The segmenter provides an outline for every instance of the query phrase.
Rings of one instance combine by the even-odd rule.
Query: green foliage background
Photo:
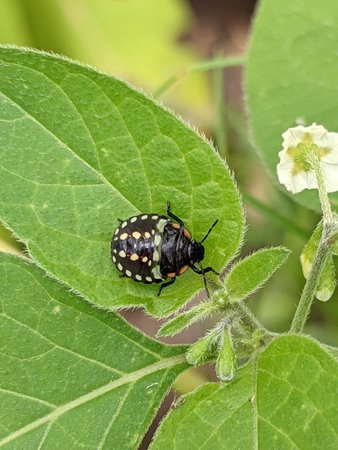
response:
[[[0,18],[0,43],[24,45],[60,53],[94,65],[141,86],[150,94],[174,75],[181,81],[164,94],[163,100],[211,137],[215,136],[220,149],[228,148],[227,160],[236,175],[248,213],[249,229],[244,252],[250,252],[265,245],[272,246],[283,244],[293,251],[287,267],[281,269],[282,286],[277,276],[264,290],[257,293],[251,306],[267,326],[277,330],[284,330],[290,321],[294,310],[295,300],[304,284],[298,257],[319,216],[294,204],[274,186],[253,150],[243,115],[232,105],[222,104],[222,86],[205,72],[195,71],[185,78],[181,74],[183,69],[195,66],[201,57],[195,49],[181,43],[178,37],[192,26],[194,18],[188,4],[182,1],[164,0],[159,8],[154,8],[151,0],[120,2],[80,0],[73,9],[64,0],[53,0],[47,3],[35,0],[3,0]],[[316,2],[284,6],[273,1],[262,2],[249,54],[247,84],[252,112],[251,117],[260,154],[270,159],[270,169],[274,175],[273,166],[279,146],[278,137],[284,127],[290,126],[289,117],[302,117],[308,122],[321,119],[325,125],[334,128],[334,109],[327,107],[322,114],[323,106],[334,100],[334,95],[330,96],[331,88],[335,89],[329,74],[334,74],[332,63],[335,59],[334,28],[330,25],[324,34],[319,31],[327,23],[332,24],[336,17],[335,6],[326,0],[318,14]],[[314,307],[313,320],[308,323],[308,331],[329,343],[338,342],[338,323],[335,302],[324,306],[318,303]],[[8,233],[0,230],[0,247],[21,250]],[[305,32],[309,26],[308,13],[311,17],[312,33]],[[213,98],[217,98],[215,114],[211,109]],[[275,299],[274,308],[270,307],[271,296]],[[290,92],[296,80],[296,93]],[[225,114],[226,128],[223,119],[216,114]],[[314,197],[310,191],[301,195]],[[256,57],[259,64],[252,67]],[[309,105],[308,116],[303,113]],[[317,49],[321,44],[323,51]]]
[[[2,49],[0,84],[2,117],[0,139],[2,175],[0,203],[2,220],[13,230],[44,269],[76,291],[71,293],[28,261],[1,254],[1,343],[0,375],[1,381],[0,445],[9,448],[53,448],[57,445],[96,448],[137,448],[175,376],[185,369],[183,347],[168,347],[147,338],[113,314],[99,311],[76,297],[75,292],[102,306],[142,305],[159,317],[180,306],[202,287],[200,278],[186,274],[159,302],[152,287],[131,284],[119,279],[108,257],[110,236],[117,219],[148,209],[164,213],[165,200],[172,200],[174,208],[199,239],[217,216],[221,226],[211,235],[206,249],[209,261],[219,270],[230,260],[242,241],[243,221],[238,193],[228,170],[208,142],[151,100],[119,81],[68,61]],[[250,300],[250,306],[269,329],[287,330],[304,281],[298,255],[319,219],[314,191],[300,194],[296,203],[275,184],[275,168],[281,133],[297,119],[319,123],[336,132],[336,54],[338,7],[330,1],[290,1],[262,0],[256,18],[246,64],[246,89],[255,145],[255,154],[244,114],[225,101],[219,70],[208,74],[199,54],[178,40],[194,21],[187,2],[164,0],[155,12],[152,0],[121,2],[82,0],[73,8],[64,0],[3,0],[0,18],[0,43],[22,45],[53,51],[94,65],[134,83],[151,95],[172,80],[180,81],[161,98],[213,139],[235,173],[248,213],[249,230],[243,251],[244,255],[263,246],[284,245],[293,251],[287,263],[269,283]],[[185,398],[166,418],[156,436],[152,448],[195,448],[236,447],[240,435],[242,448],[271,448],[272,437],[278,448],[337,448],[337,363],[326,349],[306,337],[284,336],[275,341],[229,384],[206,384]],[[306,332],[329,344],[338,345],[338,296],[336,291],[329,303],[316,302]],[[21,253],[23,248],[6,229],[0,229],[0,250]],[[152,169],[158,154],[166,161],[167,173]],[[217,98],[215,116],[211,111],[213,96]],[[335,208],[338,204],[336,193],[330,197]],[[100,427],[91,420],[99,415]],[[213,67],[223,67],[221,58]],[[235,412],[225,417],[224,409]],[[248,282],[245,293],[252,289]]]

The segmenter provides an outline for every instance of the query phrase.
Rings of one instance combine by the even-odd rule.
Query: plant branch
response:
[[[338,235],[338,226],[336,221],[333,217],[320,166],[319,161],[317,157],[311,157],[310,161],[313,169],[316,175],[320,200],[323,214],[323,228],[322,233],[316,253],[309,275],[307,279],[294,317],[290,329],[290,333],[301,333],[308,317],[311,307],[320,279],[321,275]]]
[[[171,88],[172,86],[181,81],[188,75],[195,72],[202,72],[209,71],[215,69],[219,69],[238,66],[245,64],[246,60],[245,56],[237,56],[233,57],[217,57],[210,60],[204,61],[193,65],[187,68],[184,68],[171,76],[166,80],[157,88],[153,94],[154,98],[158,98]]]
[[[234,306],[236,306],[236,309],[240,312],[243,322],[247,325],[253,330],[264,328],[259,322],[255,316],[245,304],[241,301],[234,303]]]
[[[333,235],[328,236],[328,228],[323,226],[323,233],[320,241],[318,247],[309,276],[306,282],[294,317],[290,329],[289,333],[301,333],[303,329],[310,311],[311,307],[320,278],[327,259],[334,244]]]

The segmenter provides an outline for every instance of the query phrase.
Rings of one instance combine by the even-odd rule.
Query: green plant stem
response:
[[[240,312],[243,322],[247,325],[253,330],[264,328],[259,322],[254,315],[246,305],[242,301],[238,301],[234,305],[239,312]]]
[[[308,317],[311,308],[324,266],[337,238],[337,225],[333,217],[320,166],[317,156],[309,158],[312,167],[315,172],[317,179],[319,195],[323,214],[323,227],[322,234],[313,263],[308,278],[306,282],[294,317],[290,329],[290,333],[301,333]]]
[[[323,226],[323,232],[308,278],[303,289],[299,303],[290,328],[290,333],[301,333],[303,329],[310,311],[311,307],[322,271],[325,265],[326,260],[333,245],[333,241],[330,242],[327,235],[327,228]]]
[[[202,72],[211,70],[216,69],[221,69],[238,66],[244,65],[246,61],[246,58],[243,54],[238,56],[228,57],[227,56],[221,57],[215,57],[209,60],[198,63],[190,67],[189,72]]]
[[[219,152],[224,159],[227,159],[228,153],[228,149],[227,128],[226,124],[225,103],[224,80],[223,73],[223,69],[218,68],[213,71],[214,100],[215,110],[215,138],[217,147]]]
[[[317,180],[318,185],[318,189],[321,206],[323,214],[323,224],[325,228],[325,224],[329,226],[333,223],[333,217],[330,204],[326,190],[323,175],[320,167],[320,163],[318,157],[314,155],[311,159],[312,166],[315,172]]]
[[[188,75],[195,72],[202,72],[209,71],[215,69],[219,69],[244,65],[246,60],[245,56],[237,56],[233,57],[219,57],[215,58],[195,64],[187,68],[185,68],[176,73],[171,76],[160,85],[153,94],[153,98],[158,98],[171,88],[172,86],[181,81]]]

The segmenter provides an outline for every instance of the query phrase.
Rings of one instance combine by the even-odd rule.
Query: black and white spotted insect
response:
[[[177,276],[182,275],[190,268],[195,272],[203,276],[205,288],[208,296],[209,294],[204,273],[211,272],[218,274],[211,266],[203,269],[201,262],[204,258],[204,248],[202,244],[219,220],[215,221],[201,242],[193,240],[190,233],[184,225],[183,221],[171,212],[169,202],[167,202],[167,216],[155,214],[141,214],[122,221],[115,231],[111,243],[111,258],[122,276],[128,277],[136,281],[149,284],[165,282],[159,287],[158,296],[162,289],[174,283]]]

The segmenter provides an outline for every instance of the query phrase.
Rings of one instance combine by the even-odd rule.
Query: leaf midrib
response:
[[[165,359],[126,375],[117,380],[111,382],[57,408],[53,411],[10,434],[0,441],[0,448],[23,435],[30,432],[39,427],[49,422],[55,421],[60,416],[68,412],[73,409],[101,396],[119,387],[128,383],[135,383],[140,379],[157,371],[164,369],[170,368],[176,365],[184,363],[186,361],[184,353]]]

